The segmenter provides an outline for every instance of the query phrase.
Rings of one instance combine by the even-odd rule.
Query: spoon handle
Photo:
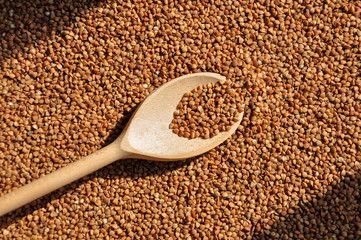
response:
[[[1,216],[32,201],[49,193],[78,179],[87,175],[117,160],[124,158],[128,156],[127,152],[122,151],[117,141],[83,158],[53,172],[11,192],[1,197],[0,198],[0,216]]]

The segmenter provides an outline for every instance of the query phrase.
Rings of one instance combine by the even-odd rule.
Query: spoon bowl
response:
[[[173,118],[173,114],[177,105],[183,97],[184,93],[189,92],[199,86],[226,79],[225,77],[214,73],[197,73],[180,77],[165,84],[148,96],[146,100],[139,106],[125,130],[123,136],[121,135],[120,145],[121,149],[130,153],[136,154],[136,158],[160,161],[170,161],[186,159],[206,152],[220,144],[233,134],[244,116],[242,111],[239,121],[232,125],[230,130],[225,132],[221,132],[212,138],[206,139],[199,138],[189,139],[176,135],[168,128]]]
[[[243,117],[243,111],[238,121],[231,126],[230,130],[218,134],[212,138],[206,139],[197,138],[195,139],[189,139],[181,137],[173,133],[169,126],[173,118],[173,114],[184,93],[189,92],[196,87],[210,83],[214,83],[221,80],[225,80],[225,77],[214,73],[194,73],[177,78],[160,87],[148,96],[145,100],[137,109],[121,134],[113,143],[83,158],[55,171],[5,195],[0,198],[0,216],[5,214],[74,181],[118,160],[128,158],[134,158],[158,161],[170,161],[181,160],[199,155],[206,152],[220,144],[232,135],[238,127]]]

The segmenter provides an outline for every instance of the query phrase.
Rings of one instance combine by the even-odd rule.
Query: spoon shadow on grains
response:
[[[190,158],[181,161],[167,162],[159,162],[140,159],[126,159],[117,161],[95,172],[59,189],[5,215],[0,218],[0,232],[13,223],[18,221],[28,215],[42,208],[47,208],[49,203],[62,199],[68,195],[75,194],[74,191],[81,191],[82,186],[90,182],[94,183],[94,182],[120,179],[118,180],[132,181],[140,178],[164,176],[183,167],[184,165],[188,165],[194,158]],[[125,127],[132,115],[131,112],[125,115],[123,120],[118,122],[114,128],[109,132],[109,136],[105,139],[104,143],[100,144],[100,149],[110,144],[118,137]],[[94,206],[100,206],[101,204],[112,205],[113,199],[103,198],[101,202],[93,202]]]
[[[14,54],[30,53],[43,44],[48,41],[53,41],[53,47],[57,48],[64,44],[64,40],[69,37],[67,30],[74,27],[77,22],[94,8],[101,5],[104,1],[80,0],[64,0],[32,1],[22,0],[12,1],[0,0],[0,32],[0,60],[4,60],[8,58],[12,58]],[[42,56],[39,55],[37,60],[41,60]]]
[[[361,172],[357,172],[352,174],[345,174],[340,182],[335,182],[327,187],[327,191],[321,194],[317,197],[302,200],[295,206],[289,209],[287,213],[279,214],[279,219],[273,223],[269,225],[261,221],[254,221],[252,227],[253,239],[344,239],[361,239],[361,194],[360,190],[361,182]]]

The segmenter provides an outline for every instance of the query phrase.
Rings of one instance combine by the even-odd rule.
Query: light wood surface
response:
[[[229,131],[220,133],[214,137],[209,139],[204,139],[198,138],[190,140],[186,138],[179,137],[169,129],[169,125],[173,117],[173,113],[183,94],[201,85],[225,79],[225,77],[214,73],[197,73],[183,76],[175,79],[165,84],[149,95],[135,112],[120,136],[111,144],[100,150],[71,164],[43,177],[38,179],[33,182],[0,197],[0,216],[5,214],[74,181],[91,173],[117,160],[128,158],[135,158],[159,161],[170,161],[181,160],[199,155],[206,152],[220,144],[232,135],[236,130],[243,117],[243,112],[238,122],[232,125]]]

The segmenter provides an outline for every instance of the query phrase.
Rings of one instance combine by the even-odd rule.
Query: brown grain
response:
[[[177,110],[173,113],[174,117],[169,127],[176,134],[181,137],[192,139],[199,137],[207,139],[215,136],[220,132],[227,131],[235,122],[239,121],[240,113],[243,108],[243,97],[241,88],[229,80],[220,82],[212,83],[200,86],[188,93],[186,92],[177,106]]]
[[[205,154],[188,161],[173,163],[155,163],[133,160],[115,163],[69,186],[0,218],[0,239],[246,239],[361,239],[360,203],[361,85],[360,71],[361,1],[342,0],[252,1],[96,1],[64,0],[10,1],[0,0],[0,191],[2,195],[95,151],[117,136],[126,123],[128,117],[150,92],[170,80],[188,73],[204,71],[221,73],[245,91],[245,113],[241,125],[233,136],[221,145]]]

